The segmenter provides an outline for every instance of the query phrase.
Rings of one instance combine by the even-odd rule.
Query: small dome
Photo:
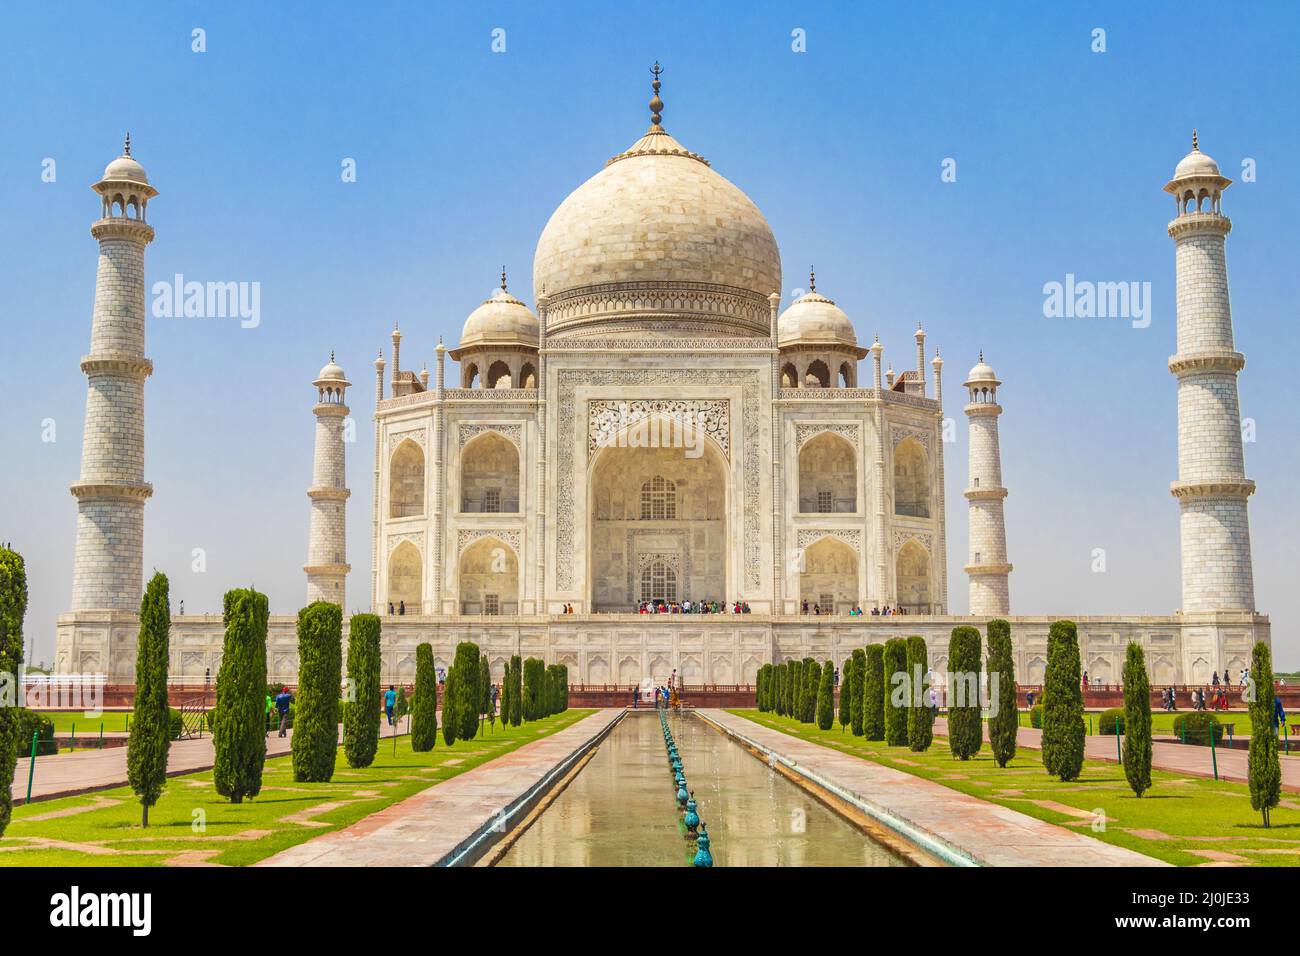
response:
[[[969,385],[973,383],[987,383],[1000,384],[995,371],[992,367],[985,363],[982,353],[981,352],[979,362],[971,369],[965,384]]]
[[[489,299],[485,301],[469,315],[464,325],[460,344],[461,348],[478,345],[505,344],[519,344],[536,347],[539,339],[539,321],[524,303],[503,288],[498,288]]]
[[[347,382],[346,376],[343,369],[335,363],[333,353],[331,353],[330,361],[320,371],[317,377],[317,381],[324,381]]]
[[[105,168],[102,181],[126,181],[139,183],[148,185],[149,181],[144,168],[132,157],[128,155],[122,155],[115,159]]]
[[[795,301],[778,319],[778,346],[784,346],[802,343],[819,344],[841,344],[856,347],[857,342],[854,328],[847,314],[836,305],[834,301],[811,290]]]
[[[1191,177],[1220,177],[1221,173],[1217,164],[1211,157],[1194,147],[1177,165],[1174,175],[1175,180]]]

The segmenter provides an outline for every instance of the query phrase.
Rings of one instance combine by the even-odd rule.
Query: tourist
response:
[[[282,687],[281,693],[275,698],[275,705],[279,714],[279,737],[283,738],[287,736],[288,724],[292,697],[287,687]]]
[[[1212,686],[1217,689],[1220,685],[1220,679],[1216,670],[1212,677]]]
[[[809,607],[808,600],[804,599],[801,605],[801,614],[807,615],[809,611]]]
[[[1089,677],[1088,672],[1084,669],[1082,677],[1082,690],[1086,693],[1088,689],[1089,685]]]
[[[394,614],[394,606],[392,602],[388,602],[388,615],[391,616]]]
[[[399,601],[399,607],[398,614],[404,616],[405,612],[405,608],[404,599]]]
[[[871,613],[872,616],[880,616],[880,610],[878,606],[873,606],[873,609]]]
[[[1285,723],[1286,717],[1285,711],[1282,704],[1280,696],[1275,695],[1274,699],[1273,716],[1273,727],[1275,732],[1280,732]]]
[[[499,691],[499,685],[491,685],[490,692],[490,714],[496,714],[498,709]]]
[[[1034,701],[1035,695],[1033,691],[1027,691],[1026,695],[1027,707],[1032,710],[1034,705]]]
[[[388,724],[390,727],[395,725],[394,716],[397,695],[394,686],[390,685],[384,696],[384,708]]]
[[[265,727],[265,732],[264,736],[269,736],[269,732],[272,721],[271,716],[275,706],[272,696],[267,692],[265,699],[265,711],[264,715]]]

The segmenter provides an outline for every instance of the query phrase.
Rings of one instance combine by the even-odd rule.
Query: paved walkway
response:
[[[69,796],[127,785],[127,748],[124,746],[37,757],[32,792],[32,802]],[[168,777],[210,770],[214,763],[214,750],[211,735],[198,739],[172,741],[169,749]],[[31,758],[23,757],[17,761],[11,793],[16,805],[25,801]],[[268,737],[268,757],[287,754],[290,750],[291,732],[289,737],[281,738],[273,731]],[[392,729],[383,724],[381,730],[382,736],[391,736]],[[406,733],[404,724],[398,732]]]
[[[1214,770],[1209,746],[1187,745],[1156,740],[1153,744],[1152,767],[1156,769],[1213,779]],[[1248,750],[1216,748],[1216,754],[1219,779],[1245,783],[1248,778]],[[1089,759],[1116,763],[1117,757],[1114,736],[1087,736],[1085,740],[1085,756]],[[1300,756],[1281,758],[1282,790],[1300,793]],[[1020,726],[1017,736],[1017,746],[1040,751],[1042,730]],[[935,719],[934,734],[947,736],[946,718]],[[989,740],[987,723],[985,725],[985,740]]]
[[[620,708],[601,710],[556,733],[523,746],[381,810],[342,830],[334,831],[288,849],[255,864],[259,866],[443,866],[480,835],[498,815],[515,807],[539,782],[574,754],[585,749],[624,713]]]
[[[698,712],[726,730],[741,735],[767,753],[773,752],[793,762],[797,768],[848,792],[860,800],[958,850],[985,866],[1165,866],[1161,861],[1095,840],[1082,834],[961,793],[925,779],[788,735],[718,709],[703,709]]]

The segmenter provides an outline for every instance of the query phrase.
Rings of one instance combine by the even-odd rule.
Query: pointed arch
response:
[[[807,600],[810,609],[815,608],[823,613],[845,612],[859,603],[859,554],[843,540],[828,535],[819,539],[804,549],[799,584],[801,600]]]
[[[489,365],[486,375],[486,387],[491,389],[512,387],[512,379],[510,369],[506,362],[498,360]]]
[[[416,442],[408,438],[400,442],[390,459],[389,466],[389,518],[402,518],[422,515],[425,511],[425,459],[423,450]]]
[[[406,614],[420,614],[422,609],[422,587],[423,583],[422,558],[418,549],[409,541],[403,541],[394,548],[388,557],[388,602],[397,610],[404,605]]]
[[[519,387],[527,389],[537,389],[536,370],[532,363],[525,363],[521,368],[519,375]]]
[[[930,518],[930,469],[929,458],[920,441],[913,437],[907,437],[894,448],[894,511],[895,515]]]
[[[519,452],[516,445],[497,431],[487,431],[478,435],[466,444],[461,452],[461,511],[468,513],[518,513],[520,496],[520,467]]]
[[[831,377],[829,369],[825,362],[819,359],[809,364],[804,381],[805,387],[812,387],[829,388],[831,384]]]
[[[799,512],[804,513],[854,513],[857,509],[857,477],[855,452],[851,443],[841,435],[827,431],[817,435],[805,443],[799,452]]]
[[[929,552],[916,538],[909,538],[896,553],[896,582],[897,604],[912,614],[932,614],[933,591],[931,581],[931,562]]]
[[[781,388],[794,388],[799,387],[799,378],[797,368],[791,363],[786,363],[781,370]]]
[[[496,536],[490,535],[475,539],[459,556],[458,576],[461,613],[492,616],[517,614],[519,595],[519,558],[511,546]]]

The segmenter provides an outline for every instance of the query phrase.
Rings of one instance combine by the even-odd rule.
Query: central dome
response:
[[[781,288],[780,254],[771,229],[759,209],[743,192],[665,132],[656,121],[647,133],[566,198],[549,220],[538,243],[534,263],[535,293],[548,298],[547,338],[571,336],[663,337],[766,336],[770,334],[769,294]]]

